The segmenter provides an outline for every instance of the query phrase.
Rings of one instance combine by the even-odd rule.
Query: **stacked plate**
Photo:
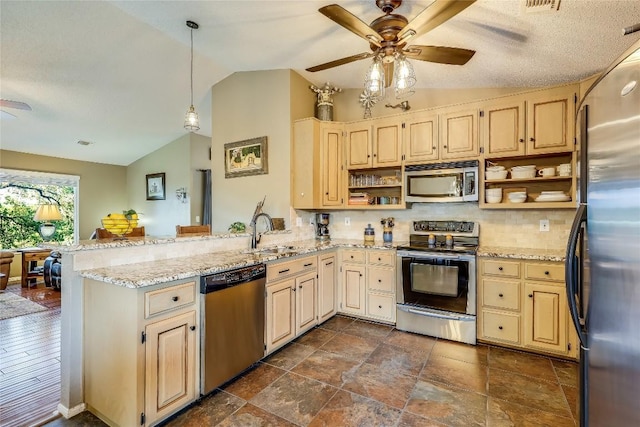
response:
[[[511,168],[511,178],[516,179],[522,179],[535,178],[536,174],[536,165],[526,165],[524,166],[516,166]]]
[[[567,195],[562,191],[542,191],[539,196],[535,198],[535,202],[558,202],[571,201],[571,196]]]
[[[523,203],[526,201],[527,197],[527,193],[523,191],[519,191],[515,192],[510,192],[508,195],[509,201],[512,203]]]
[[[494,166],[490,166],[486,168],[486,172],[485,173],[486,179],[490,180],[493,179],[505,179],[507,175],[508,171],[506,170],[504,166],[500,166],[496,165]]]

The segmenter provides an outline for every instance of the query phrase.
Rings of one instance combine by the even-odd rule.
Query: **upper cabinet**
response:
[[[402,166],[402,120],[394,116],[393,118],[363,121],[346,124],[346,142],[347,170]]]
[[[439,120],[440,124],[440,145],[441,149],[439,158],[445,160],[452,159],[471,158],[475,158],[479,155],[478,134],[478,120],[479,112],[477,107],[440,114]]]
[[[292,176],[291,197],[293,207],[299,209],[331,208],[343,206],[344,197],[343,142],[344,123],[320,121],[310,118],[294,122],[294,139],[292,144],[291,165]]]
[[[481,137],[485,158],[521,156],[565,152],[573,150],[574,138],[575,86],[567,86],[531,93],[506,97],[494,102],[487,103],[483,109],[481,129]]]
[[[403,140],[404,142],[404,148],[405,162],[410,163],[427,162],[433,160],[438,160],[439,156],[438,143],[438,115],[432,112],[420,112],[411,115],[405,119],[404,134]]]

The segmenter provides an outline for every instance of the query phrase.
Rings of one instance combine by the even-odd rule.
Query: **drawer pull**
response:
[[[502,298],[503,296],[502,292],[501,294],[500,292],[499,297]]]
[[[529,294],[528,297],[531,298],[533,297],[533,294]]]
[[[499,267],[498,268],[499,271],[503,271],[503,267],[501,266]]]
[[[308,267],[312,265],[313,265],[312,261],[311,263],[308,263],[304,264],[304,267]]]
[[[288,269],[281,270],[277,273],[279,274],[282,274],[290,271],[290,269],[286,268]]]
[[[172,296],[172,300],[175,302],[176,302],[180,299],[179,298],[178,296],[174,296],[173,298]]]
[[[380,308],[378,309],[382,309],[382,306],[381,305],[377,306]]]
[[[378,279],[378,282],[380,283],[383,281],[380,279]]]
[[[190,329],[191,331],[195,331],[196,327],[197,326],[191,326]]]
[[[353,259],[354,257],[355,256],[351,255],[350,258]]]
[[[358,275],[361,277],[364,275],[360,274]]]
[[[327,266],[328,266],[333,264],[333,260],[332,262],[329,262],[324,265]]]
[[[551,273],[549,271],[545,271],[544,273],[545,275],[549,275]]]
[[[500,330],[503,330],[503,327],[502,326],[498,326],[499,331]]]
[[[378,261],[381,261],[381,259],[382,258],[378,257]]]

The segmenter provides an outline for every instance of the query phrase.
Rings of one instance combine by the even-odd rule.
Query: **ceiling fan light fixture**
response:
[[[368,93],[371,99],[380,99],[384,97],[385,93],[385,77],[384,68],[381,57],[376,55],[366,74],[364,88],[366,93]]]
[[[186,25],[190,28],[191,38],[191,52],[190,59],[191,57],[190,68],[190,87],[191,101],[190,106],[185,116],[184,127],[188,131],[192,132],[196,131],[200,129],[199,122],[198,114],[195,110],[193,103],[193,30],[199,28],[198,24],[192,21],[186,21]]]
[[[415,93],[414,89],[413,89],[417,81],[414,69],[412,65],[403,54],[397,54],[395,59],[394,88],[396,98],[400,99],[408,97]]]

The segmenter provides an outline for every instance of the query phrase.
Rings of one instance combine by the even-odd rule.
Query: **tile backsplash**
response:
[[[339,238],[347,238],[354,239],[363,238],[364,228],[370,223],[375,230],[377,240],[382,241],[382,226],[380,222],[382,218],[394,217],[396,225],[393,230],[394,241],[406,241],[409,237],[411,225],[414,220],[468,220],[480,222],[480,245],[485,246],[493,246],[557,250],[565,248],[575,211],[571,209],[551,209],[481,210],[476,203],[442,203],[424,204],[413,204],[410,209],[369,211],[359,210],[327,211],[330,215],[330,235]],[[314,232],[314,226],[309,225],[311,219],[315,220],[315,212],[292,210],[293,233],[307,234]],[[540,221],[544,219],[549,220],[550,229],[547,233],[539,231]],[[302,226],[297,228],[294,214],[302,219]],[[349,218],[350,225],[345,225],[345,218]]]

